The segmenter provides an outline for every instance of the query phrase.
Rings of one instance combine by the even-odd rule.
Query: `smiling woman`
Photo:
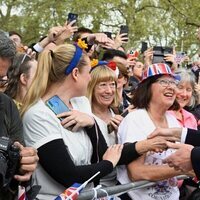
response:
[[[193,106],[195,102],[195,96],[194,92],[195,84],[195,77],[193,73],[191,71],[183,69],[179,69],[179,70],[175,72],[175,73],[179,75],[181,79],[177,87],[177,92],[176,99],[180,106],[180,107],[178,110],[174,111],[170,111],[170,113],[174,115],[179,122],[181,126],[194,129],[197,129],[197,121],[192,113],[191,113],[184,109],[185,106]]]
[[[128,114],[119,126],[118,133],[120,140],[119,142],[123,144],[146,139],[149,134],[157,127],[167,128],[170,127],[179,127],[177,120],[171,114],[167,113],[167,110],[177,108],[178,105],[175,100],[176,96],[176,86],[178,77],[172,74],[171,70],[168,65],[161,63],[163,64],[154,64],[149,66],[143,74],[143,78],[134,94],[133,103],[136,109]],[[148,153],[142,156],[128,165],[128,167],[124,166],[119,166],[117,171],[119,183],[125,184],[134,181],[144,180],[153,181],[159,181],[159,183],[154,186],[142,189],[139,189],[129,192],[130,197],[135,200],[145,199],[146,200],[154,199],[179,200],[179,191],[176,185],[177,181],[174,177],[180,174],[180,173],[163,164],[162,160],[172,153],[173,149],[169,149],[160,153]]]
[[[119,100],[117,90],[117,76],[113,70],[107,66],[105,65],[99,65],[101,66],[96,66],[91,72],[91,79],[88,85],[87,95],[90,101],[92,107],[92,111],[95,115],[95,119],[97,122],[106,142],[108,146],[115,144],[116,144],[117,138],[116,134],[118,127],[120,123],[123,118],[119,115],[116,115],[111,107],[117,107],[119,103]],[[116,184],[117,183],[116,178],[116,171],[115,169],[112,173],[102,179],[101,180],[101,185],[106,186],[111,186]]]

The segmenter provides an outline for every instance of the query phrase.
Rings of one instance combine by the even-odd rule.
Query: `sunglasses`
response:
[[[0,87],[5,87],[8,82],[8,79],[4,79],[4,77],[0,78]]]

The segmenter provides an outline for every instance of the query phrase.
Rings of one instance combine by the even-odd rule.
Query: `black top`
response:
[[[190,144],[196,147],[194,148],[193,149],[191,153],[191,160],[194,171],[198,179],[200,179],[200,131],[195,130],[191,129],[188,129],[188,130],[185,143],[188,144]]]
[[[0,137],[4,136],[8,137],[13,141],[18,141],[23,144],[22,123],[19,114],[18,110],[15,104],[12,100],[12,99],[7,96],[3,93],[0,92]],[[11,190],[5,192],[1,190],[0,193],[0,199],[10,200],[14,199],[14,198],[16,194],[17,188],[18,183],[15,181],[13,181],[10,187],[12,188],[13,192],[11,192]]]
[[[17,108],[15,104],[10,97],[9,97],[3,93],[0,93],[0,132],[0,136],[4,136],[8,137],[14,141],[19,141],[19,142],[24,144],[23,136],[22,132],[23,134],[22,124],[18,109]]]
[[[38,154],[40,159],[39,161],[41,165],[48,173],[54,179],[65,187],[70,187],[74,182],[81,183],[87,180],[96,173],[100,170],[100,174],[95,178],[92,181],[96,183],[100,180],[99,179],[112,172],[113,166],[110,161],[102,160],[103,155],[108,148],[105,140],[97,124],[96,123],[93,127],[85,129],[87,133],[90,138],[93,148],[93,152],[90,165],[86,165],[76,166],[71,158],[70,153],[67,149],[62,139],[54,140],[38,148]],[[133,160],[139,157],[139,155],[135,149],[135,143],[132,143],[125,145],[122,151],[122,155],[120,159],[119,164],[127,164]]]

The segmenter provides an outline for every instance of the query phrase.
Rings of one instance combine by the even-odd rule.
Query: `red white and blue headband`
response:
[[[92,67],[91,71],[97,67],[104,65],[111,69],[112,70],[113,70],[116,75],[117,78],[119,74],[119,70],[117,66],[116,62],[112,61],[107,62],[109,61],[100,61],[96,59],[93,59],[91,62],[91,67]]]

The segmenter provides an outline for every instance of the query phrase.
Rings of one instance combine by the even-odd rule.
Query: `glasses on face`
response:
[[[177,87],[178,83],[178,81],[174,80],[169,80],[165,79],[167,80],[163,79],[160,79],[159,81],[159,79],[155,82],[158,82],[161,86],[166,87],[170,85],[172,87]]]
[[[97,88],[101,90],[106,90],[109,86],[109,88],[114,89],[116,88],[116,84],[113,80],[113,82],[100,82],[97,86]]]
[[[0,87],[5,87],[8,82],[8,81],[7,77],[6,80],[4,77],[0,77]]]

